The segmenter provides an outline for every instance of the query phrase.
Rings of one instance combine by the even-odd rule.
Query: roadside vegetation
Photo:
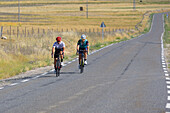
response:
[[[65,1],[61,0],[48,0],[48,2],[44,0],[31,0],[27,1],[23,0],[21,2],[21,21],[19,24],[17,21],[18,17],[17,10],[18,0],[6,1],[0,0],[0,7],[0,26],[4,27],[3,31],[4,35],[8,37],[8,40],[4,40],[0,39],[0,79],[8,78],[17,74],[39,67],[50,65],[53,63],[53,59],[51,59],[51,50],[52,46],[55,41],[56,36],[61,36],[66,44],[65,61],[70,60],[76,57],[75,52],[76,54],[76,44],[82,33],[85,33],[90,43],[90,52],[113,43],[115,43],[133,38],[141,34],[149,31],[152,20],[152,13],[162,12],[165,11],[170,10],[169,5],[165,3],[161,4],[160,0],[156,0],[155,3],[143,0],[143,3],[138,2],[136,3],[137,9],[133,11],[133,6],[132,2],[116,1],[107,1],[93,0],[89,1],[89,19],[86,18],[86,3],[81,0],[69,0]],[[30,37],[18,36],[14,35],[10,36],[6,34],[10,26],[14,27],[19,26],[23,31],[26,26],[31,31],[32,27],[36,28],[45,29],[53,29],[54,32],[38,37],[34,36]],[[80,29],[97,29],[101,30],[100,26],[101,22],[105,22],[106,26],[105,30],[120,29],[128,29],[124,31],[105,32],[104,37],[103,41],[101,32],[88,32],[80,31]],[[84,11],[79,11],[81,6],[84,8]],[[62,29],[68,29],[68,32],[63,31],[62,33]]]
[[[167,61],[169,72],[170,70],[170,19],[169,15],[167,19],[167,15],[164,16],[165,20],[165,27],[164,40],[164,47],[165,51],[166,63]]]

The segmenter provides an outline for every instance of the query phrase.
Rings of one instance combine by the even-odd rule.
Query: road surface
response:
[[[54,72],[49,73],[39,77],[31,77],[24,80],[17,80],[12,82],[11,86],[6,86],[0,90],[0,113],[164,113],[168,110],[165,107],[167,103],[167,87],[165,78],[164,73],[162,68],[161,55],[161,36],[163,32],[163,21],[162,14],[155,14],[154,17],[151,31],[150,32],[130,41],[114,44],[107,48],[101,50],[93,54],[88,57],[88,64],[85,68],[85,72],[82,74],[79,73],[77,61],[69,64],[62,69],[61,76],[58,78],[56,78]]]

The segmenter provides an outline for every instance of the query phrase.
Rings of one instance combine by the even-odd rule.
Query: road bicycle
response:
[[[81,52],[79,54],[81,55],[80,66],[80,73],[83,73],[84,69],[84,52],[88,52],[85,50],[78,50]]]
[[[60,56],[62,54],[57,54],[56,66],[55,69],[56,73],[56,77],[60,76],[60,71],[62,67],[61,65]],[[53,56],[52,57],[53,59]]]
[[[55,68],[56,72],[56,77],[60,76],[60,72],[62,65],[61,67],[60,55],[60,54],[56,56],[58,56],[56,62],[56,68],[55,66],[56,70]]]

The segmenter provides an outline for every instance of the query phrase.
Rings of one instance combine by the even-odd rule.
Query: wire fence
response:
[[[80,29],[73,28],[69,29],[58,28],[56,29],[45,29],[41,28],[29,27],[23,27],[15,26],[17,27],[9,26],[1,26],[0,35],[1,33],[0,37],[5,36],[9,38],[14,37],[16,38],[21,37],[35,37],[39,38],[37,37],[49,36],[54,33],[72,32],[87,33],[98,33],[98,34],[102,33],[102,29],[96,28]],[[130,29],[116,29],[112,28],[114,29],[104,29],[104,32],[107,33],[112,34],[110,33],[123,32],[129,32],[134,30]]]

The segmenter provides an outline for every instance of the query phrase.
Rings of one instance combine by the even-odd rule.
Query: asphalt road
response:
[[[152,28],[150,32],[137,38],[133,40],[113,45],[100,51],[93,54],[88,57],[88,64],[85,68],[85,72],[83,74],[79,74],[78,65],[77,61],[74,62],[64,67],[59,78],[56,78],[53,72],[47,74],[36,79],[32,79],[29,81],[0,90],[0,113],[165,113],[166,109],[165,108],[167,101],[167,93],[165,77],[163,74],[163,71],[161,61],[161,35],[163,31],[163,23],[162,14],[156,14],[153,21]]]

